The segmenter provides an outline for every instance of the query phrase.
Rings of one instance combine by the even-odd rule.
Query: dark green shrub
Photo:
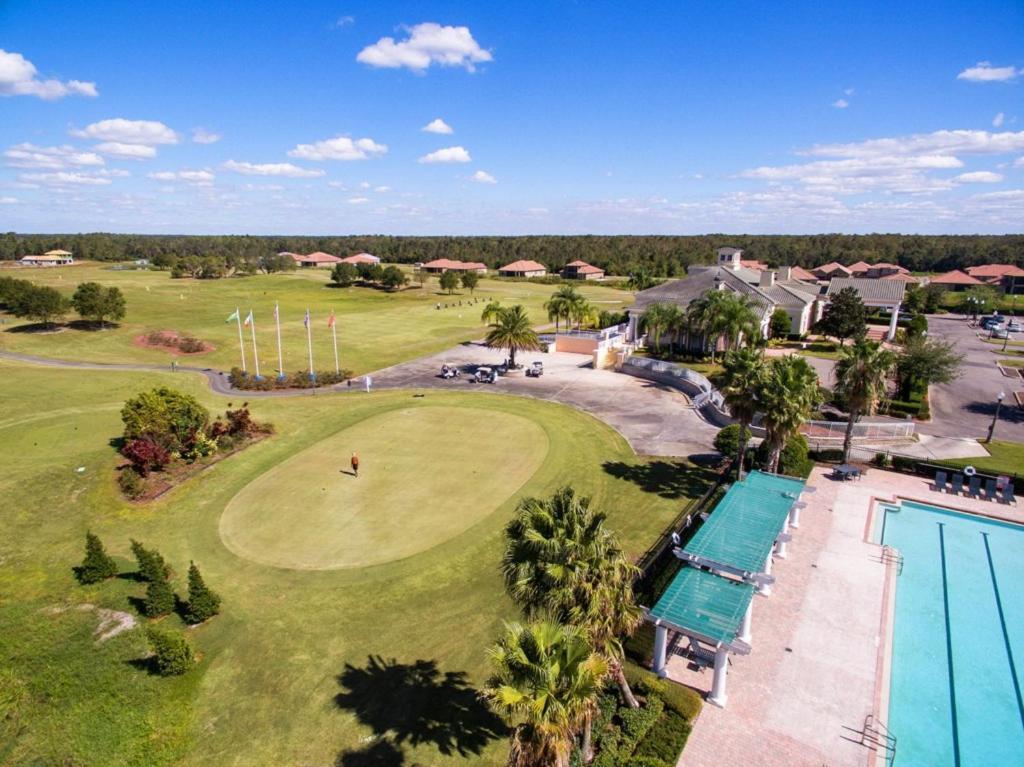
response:
[[[658,693],[665,705],[666,712],[673,712],[689,722],[693,722],[699,714],[703,701],[700,695],[688,687],[666,681],[664,690]]]
[[[673,767],[675,760],[670,762],[657,758],[649,756],[635,756],[629,762],[630,767]]]
[[[195,434],[204,431],[209,421],[209,413],[193,396],[164,387],[142,393],[126,402],[121,413],[125,427],[124,436],[128,441],[145,437],[152,439],[171,451],[183,452],[190,446]]]
[[[113,559],[107,554],[103,545],[99,538],[91,532],[87,532],[85,557],[81,565],[77,569],[77,576],[79,581],[84,584],[90,584],[99,582],[117,575],[117,566]]]
[[[652,763],[643,760],[651,760],[656,763],[675,765],[690,733],[692,726],[688,720],[674,711],[667,710],[638,746],[631,764],[636,765]]]
[[[162,676],[172,676],[187,673],[195,664],[195,654],[187,639],[179,633],[154,627],[150,627],[147,631],[147,637],[153,657],[152,661],[155,671]]]
[[[725,457],[730,459],[736,456],[739,450],[740,434],[740,424],[731,424],[719,430],[714,439],[713,443],[716,450]],[[744,428],[746,442],[750,440],[751,434],[749,429]]]
[[[218,614],[220,606],[220,599],[218,595],[207,587],[198,568],[194,563],[190,563],[188,578],[188,601],[185,616],[186,621],[191,624],[201,623]]]
[[[118,485],[126,497],[133,500],[139,498],[143,493],[145,488],[141,477],[132,467],[128,466],[120,471],[118,475]]]
[[[175,596],[168,580],[164,577],[153,580],[148,583],[143,604],[143,613],[150,618],[160,617],[171,613],[175,607]]]
[[[816,461],[825,462],[842,462],[844,457],[842,449],[834,449],[828,448],[809,452],[809,458]]]
[[[780,454],[778,473],[785,475],[799,477],[807,477],[813,467],[813,463],[809,457],[809,450],[807,442],[802,434],[793,434],[784,446]],[[762,466],[766,464],[769,452],[769,444],[765,439],[757,449],[757,463]]]
[[[877,452],[871,463],[880,468],[887,468],[891,463],[891,457],[889,454],[882,452]]]
[[[147,549],[138,541],[131,539],[131,550],[137,561],[137,572],[144,581],[165,580],[170,576],[170,569],[162,556],[154,549]]]

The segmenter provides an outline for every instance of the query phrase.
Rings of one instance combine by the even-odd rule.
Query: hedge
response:
[[[313,383],[310,379],[308,371],[299,371],[283,377],[269,376],[256,377],[236,367],[230,371],[229,380],[233,388],[243,390],[256,390],[267,391],[279,389],[313,388]],[[340,373],[333,371],[316,371],[315,376],[315,384],[319,387],[330,386],[351,379],[352,371],[342,369]]]

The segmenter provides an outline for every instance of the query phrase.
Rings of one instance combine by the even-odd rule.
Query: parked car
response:
[[[476,370],[473,380],[475,383],[495,383],[497,379],[497,373],[492,367],[481,367]]]
[[[526,375],[530,377],[539,377],[543,375],[543,361],[534,361],[531,365],[526,371]]]
[[[1009,332],[1004,326],[997,326],[990,329],[990,337],[993,338],[1004,339],[1008,338]]]
[[[1002,325],[1005,321],[1005,317],[997,314],[992,316],[982,318],[981,322],[981,326],[986,329],[990,329],[993,325]]]
[[[1022,325],[1015,320],[1012,320],[1007,324],[1006,329],[1011,332],[1020,332],[1024,329],[1024,325]]]

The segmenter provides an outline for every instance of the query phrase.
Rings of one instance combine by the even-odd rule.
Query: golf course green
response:
[[[503,528],[521,497],[547,495],[566,483],[593,499],[632,556],[642,554],[691,496],[705,488],[708,474],[679,460],[637,457],[616,431],[584,413],[550,402],[478,392],[398,391],[257,399],[249,403],[254,419],[274,425],[276,433],[217,463],[153,502],[138,505],[122,498],[115,481],[121,406],[126,399],[155,386],[170,386],[195,396],[213,412],[223,412],[232,399],[212,394],[201,375],[58,369],[0,360],[0,530],[0,763],[14,765],[193,766],[416,764],[421,766],[501,765],[507,753],[505,730],[476,695],[488,669],[487,648],[517,612],[504,593],[499,567]],[[158,624],[185,633],[200,655],[200,665],[182,677],[162,678],[146,671],[146,625],[137,605],[145,586],[133,579],[132,538],[159,550],[173,569],[172,587],[183,596],[190,561],[222,598],[222,614],[194,629],[172,614]],[[71,569],[82,560],[86,530],[98,535],[119,566],[122,576],[89,586],[78,584]],[[107,641],[97,637],[101,609],[117,611],[135,624]],[[363,460],[359,479],[343,474],[354,448]]]
[[[454,537],[493,512],[528,480],[546,458],[549,440],[541,426],[522,416],[473,407],[430,406],[395,410],[370,417],[305,449],[252,481],[230,501],[220,520],[220,535],[227,547],[240,556],[272,566],[300,569],[325,569],[372,566],[408,557]],[[358,477],[349,468],[350,455],[357,450],[362,465]]]

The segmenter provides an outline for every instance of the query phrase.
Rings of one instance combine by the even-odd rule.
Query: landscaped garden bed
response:
[[[229,375],[229,380],[233,388],[243,390],[270,391],[275,390],[304,389],[327,386],[351,380],[353,371],[343,369],[339,372],[333,371],[316,371],[312,377],[308,371],[300,371],[290,374],[279,376],[255,376],[236,367],[232,369]]]
[[[190,335],[171,330],[151,331],[135,339],[135,344],[142,347],[161,349],[177,355],[194,355],[214,351],[214,346]]]

